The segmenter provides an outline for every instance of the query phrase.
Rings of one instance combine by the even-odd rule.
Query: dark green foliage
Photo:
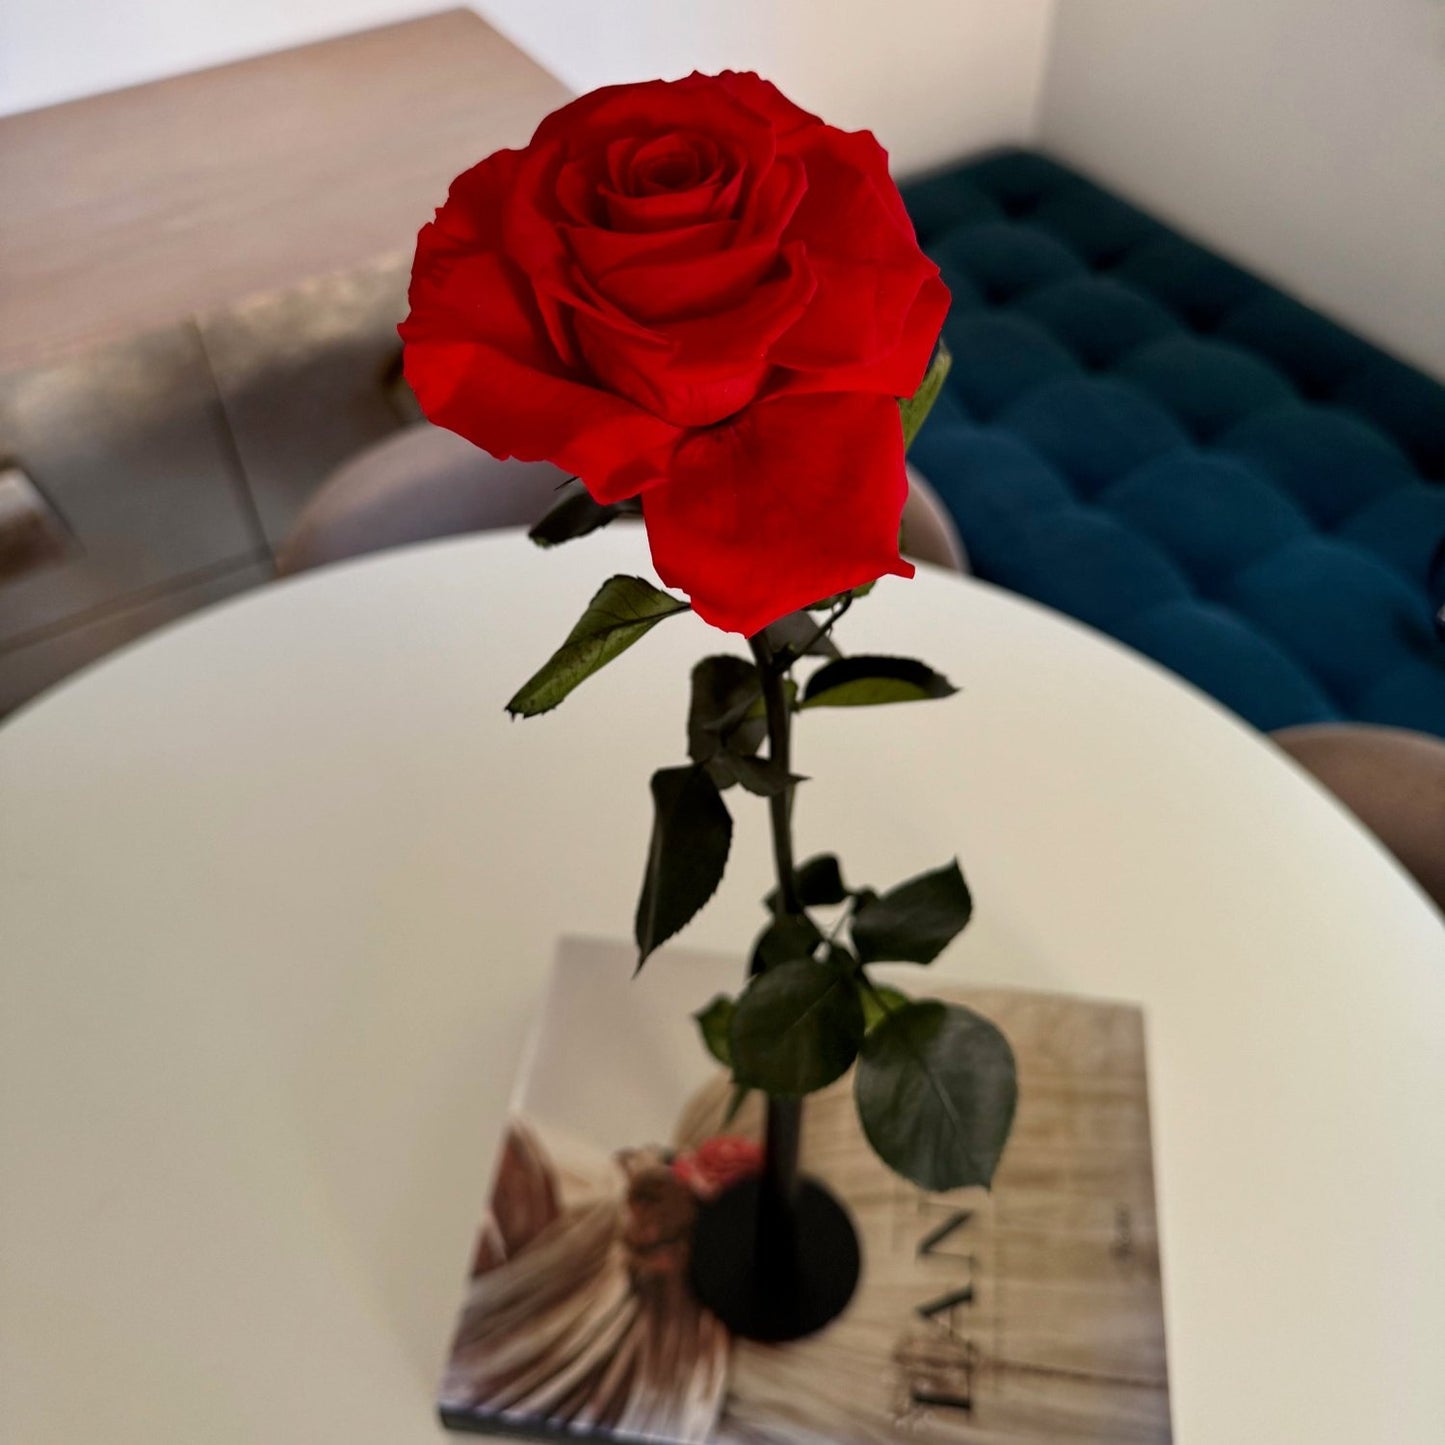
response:
[[[908,1003],[875,1026],[864,1039],[855,1078],[855,1098],[864,1131],[874,1150],[892,1169],[927,1190],[942,1191],[977,1185],[990,1186],[1012,1124],[1018,1093],[1014,1056],[1006,1039],[990,1021],[967,1009],[930,1000]]]
[[[507,711],[515,716],[533,716],[553,709],[584,680],[626,650],[662,619],[691,609],[688,604],[636,577],[614,576],[603,585],[559,649],[507,704]]]
[[[852,1064],[864,1035],[864,1015],[854,980],[826,963],[803,960],[780,964],[754,977],[737,1003],[731,1030],[731,1051],[736,1080],[740,1085],[761,1088],[773,1095],[798,1096],[820,1089],[842,1076]]]
[[[922,663],[911,659],[877,656],[857,656],[825,664],[809,679],[801,705],[802,709],[821,707],[862,706],[933,699],[950,696],[957,691],[944,677]]]
[[[654,822],[643,886],[636,913],[635,936],[639,952],[639,966],[661,944],[687,924],[714,893],[724,873],[732,835],[732,819],[712,779],[703,768],[694,766],[660,770],[653,775]]]
[[[945,866],[912,879],[881,895],[860,900],[852,921],[852,940],[861,962],[898,961],[929,964],[967,924],[973,911],[971,896],[956,860]]]

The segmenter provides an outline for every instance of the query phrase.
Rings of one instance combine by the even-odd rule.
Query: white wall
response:
[[[1053,0],[478,0],[474,8],[579,92],[606,83],[727,68],[757,70],[833,125],[873,130],[893,156],[895,172],[906,173],[937,164],[983,146],[1028,138],[1035,126]]]
[[[978,146],[1028,136],[1035,120],[1052,0],[618,0],[479,0],[473,7],[572,88],[728,67],[757,69],[835,125],[874,128],[903,171],[934,164]],[[0,115],[444,8],[447,0],[122,0],[0,0]]]
[[[446,8],[446,0],[0,0],[0,116],[222,63]]]
[[[1042,107],[1041,142],[1050,149],[1391,349],[1445,376],[1445,4],[1440,0],[1060,0]]]

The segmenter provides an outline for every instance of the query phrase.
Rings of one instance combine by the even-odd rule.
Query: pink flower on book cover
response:
[[[755,1140],[733,1135],[719,1135],[704,1141],[695,1150],[679,1153],[672,1161],[672,1172],[700,1197],[706,1199],[714,1198],[728,1187],[759,1174],[763,1168],[764,1154],[761,1145]]]

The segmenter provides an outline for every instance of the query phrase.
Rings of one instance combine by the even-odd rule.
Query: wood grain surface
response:
[[[1015,1049],[1020,1078],[1020,1110],[993,1189],[929,1195],[891,1174],[865,1145],[848,1079],[808,1099],[802,1163],[849,1203],[862,1238],[865,1270],[858,1294],[843,1316],[824,1332],[781,1349],[735,1341],[728,1401],[718,1440],[729,1445],[784,1445],[799,1440],[874,1445],[1167,1445],[1172,1438],[1142,1013],[1130,1005],[1003,989],[970,989],[941,995],[978,1010],[1001,1027]],[[731,1092],[724,1078],[686,1112],[676,1142],[685,1145],[717,1131]],[[751,1100],[731,1128],[760,1132],[761,1107]]]
[[[469,10],[453,11],[0,120],[0,371],[47,361],[83,346],[171,323],[246,296],[402,249],[443,198],[452,176],[499,146],[524,143],[540,118],[569,97],[561,84]]]

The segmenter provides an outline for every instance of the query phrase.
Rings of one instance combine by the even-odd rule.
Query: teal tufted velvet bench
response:
[[[903,188],[922,245],[939,264],[955,299],[944,332],[955,359],[948,386],[910,456],[953,514],[978,575],[1079,617],[1172,668],[1262,729],[1333,720],[1359,720],[1445,734],[1445,642],[1436,628],[1430,571],[1445,534],[1445,388],[1064,167],[1038,154],[1010,150]]]

